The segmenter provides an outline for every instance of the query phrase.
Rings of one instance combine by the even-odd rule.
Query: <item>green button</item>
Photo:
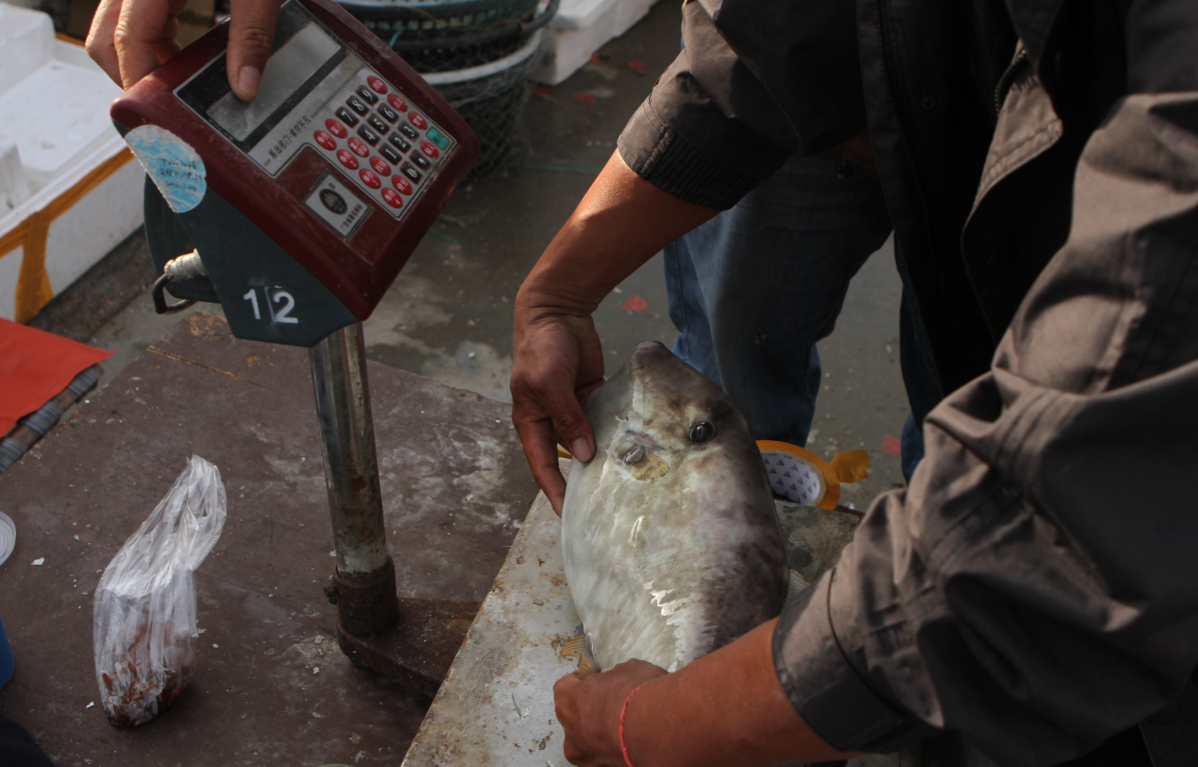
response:
[[[449,139],[435,128],[430,127],[426,132],[428,138],[441,149],[447,148],[449,144]]]

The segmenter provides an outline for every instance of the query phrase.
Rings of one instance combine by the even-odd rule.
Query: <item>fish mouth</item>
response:
[[[651,341],[644,341],[637,344],[636,349],[638,351],[645,351],[663,349],[667,348],[663,344],[657,341],[649,340]]]
[[[622,436],[637,444],[651,451],[663,451],[665,449],[652,435],[645,431],[628,426],[622,432]],[[617,419],[624,424],[629,423],[621,419]]]
[[[657,357],[663,355],[670,357],[674,357],[673,353],[662,344],[656,341],[645,341],[638,343],[629,361],[629,368],[630,372],[643,368],[648,364],[648,358]]]

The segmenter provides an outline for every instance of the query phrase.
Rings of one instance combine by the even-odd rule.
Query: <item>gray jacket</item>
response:
[[[695,0],[684,5],[686,48],[620,137],[622,156],[636,172],[677,197],[726,208],[792,153],[822,151],[868,126],[895,227],[905,281],[914,292],[947,397],[926,419],[926,455],[908,489],[879,497],[836,567],[783,615],[773,647],[779,678],[796,709],[821,737],[840,749],[889,750],[940,727],[957,729],[1001,765],[1050,765],[1076,756],[1166,705],[1198,665],[1198,301],[1198,2],[1180,0],[859,0],[854,18],[847,3],[762,0]]]

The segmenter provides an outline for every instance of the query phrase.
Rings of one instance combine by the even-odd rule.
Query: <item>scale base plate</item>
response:
[[[446,675],[475,617],[482,606],[481,602],[399,598],[400,619],[390,629],[368,637],[355,636],[346,632],[339,620],[337,630],[340,648],[354,664],[383,675],[414,691],[431,698],[435,695]]]

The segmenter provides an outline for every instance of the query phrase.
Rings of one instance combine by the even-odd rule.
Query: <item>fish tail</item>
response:
[[[810,584],[799,572],[792,568],[789,569],[788,588],[783,610],[789,607]]]
[[[563,646],[559,654],[564,657],[578,659],[578,668],[572,673],[579,678],[584,679],[599,671],[598,664],[595,662],[588,637],[584,635],[580,635],[568,640]]]

